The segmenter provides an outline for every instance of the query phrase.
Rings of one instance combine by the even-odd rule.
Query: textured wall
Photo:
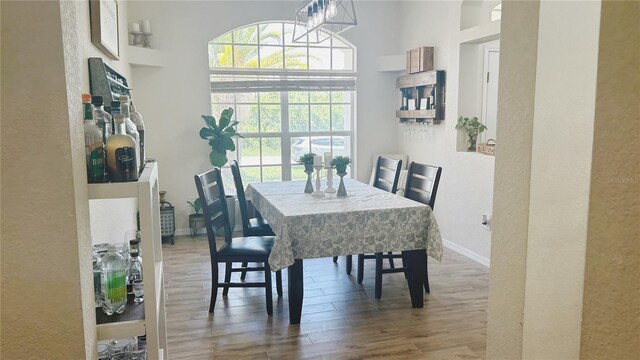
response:
[[[581,316],[584,274],[594,120],[600,9],[600,1],[575,2],[541,1],[539,19],[535,101],[531,158],[531,177],[529,211],[529,234],[527,247],[523,345],[523,359],[571,359],[579,357]]]
[[[85,326],[94,322],[88,217],[86,178],[84,167],[82,126],[78,84],[80,80],[77,68],[68,63],[78,61],[75,45],[75,10],[71,3],[61,3],[57,1],[21,2],[2,1],[2,116],[3,122],[2,141],[2,298],[1,330],[2,331],[2,359],[46,358],[51,359],[82,359],[93,353],[95,333],[85,333]]]
[[[639,115],[640,77],[640,2],[603,1],[600,40],[593,160],[591,174],[591,187],[582,319],[581,359],[637,359],[640,352],[640,223],[640,158],[637,153],[640,142],[640,119]]]
[[[539,2],[535,1],[523,2],[504,2],[502,8],[500,69],[497,136],[501,143],[497,148],[495,170],[494,216],[491,255],[492,262],[490,280],[487,340],[487,359],[520,359],[522,352],[522,326],[524,306],[525,267],[528,232],[531,155],[533,128]]]

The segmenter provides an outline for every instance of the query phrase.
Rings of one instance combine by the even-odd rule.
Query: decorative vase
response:
[[[346,174],[346,172],[342,171],[344,172],[339,172],[336,174],[340,177],[340,181],[336,196],[341,197],[346,197],[347,195],[346,189],[344,184],[344,180],[343,179]]]
[[[304,193],[313,193],[314,188],[313,190],[312,179],[313,169],[309,170],[307,170],[306,167],[304,171],[307,175],[307,180],[305,188]]]
[[[189,224],[191,236],[192,238],[198,235],[198,230],[204,227],[205,227],[204,216],[204,215],[199,213],[197,214],[190,214],[189,217]]]
[[[478,133],[469,133],[468,136],[468,148],[467,150],[471,152],[475,152],[476,150],[476,145],[477,141]]]

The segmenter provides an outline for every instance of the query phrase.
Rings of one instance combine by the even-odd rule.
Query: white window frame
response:
[[[245,139],[279,138],[281,142],[281,164],[262,164],[262,146],[259,146],[260,165],[250,165],[238,164],[242,168],[260,168],[260,181],[264,181],[262,168],[271,167],[281,167],[281,178],[286,181],[291,179],[291,166],[296,164],[291,159],[291,138],[300,137],[349,136],[350,156],[354,161],[355,147],[355,109],[356,97],[355,86],[357,49],[343,38],[335,36],[330,37],[328,46],[320,46],[310,43],[305,46],[293,45],[297,47],[306,48],[307,67],[309,63],[310,48],[327,48],[332,55],[334,37],[347,46],[335,47],[344,49],[348,48],[352,50],[352,70],[327,70],[285,69],[285,47],[293,46],[284,42],[280,44],[267,46],[282,47],[283,55],[283,69],[260,68],[260,25],[281,23],[283,37],[285,33],[285,23],[293,24],[285,21],[272,21],[252,24],[235,29],[211,41],[211,44],[232,46],[232,66],[235,66],[235,45],[249,45],[258,47],[258,68],[247,68],[223,67],[210,69],[211,79],[220,76],[230,77],[237,76],[241,79],[245,76],[273,77],[273,80],[237,80],[226,82],[211,83],[211,92],[236,94],[243,92],[260,92],[254,88],[265,87],[275,87],[271,91],[280,93],[280,107],[281,125],[280,132],[262,132],[240,133]],[[292,133],[289,129],[289,91],[311,91],[316,88],[322,91],[344,91],[348,93],[350,98],[348,102],[334,103],[331,97],[328,102],[319,103],[311,102],[310,97],[307,103],[293,103],[308,106],[308,119],[309,131],[304,132],[296,131]],[[328,105],[330,118],[334,105],[350,105],[350,122],[347,130],[333,131],[333,119],[329,121],[329,130],[321,131],[311,131],[311,105]],[[257,26],[257,44],[236,43],[234,37],[234,31],[250,26]],[[260,98],[259,94],[256,102],[237,102],[237,96],[233,97],[233,102],[216,103],[212,102],[212,107],[222,105],[229,105],[236,109],[238,105],[255,104],[259,107],[258,114],[258,128],[260,128]],[[231,34],[231,42],[215,42],[226,34]],[[242,150],[238,146],[233,158],[240,158]],[[330,56],[330,67],[333,67],[333,56]],[[330,148],[333,153],[333,140]],[[286,82],[286,78],[294,80]],[[351,169],[356,169],[353,163]]]

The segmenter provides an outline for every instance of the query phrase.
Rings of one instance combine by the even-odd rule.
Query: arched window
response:
[[[353,156],[354,103],[356,50],[352,45],[340,37],[324,34],[322,43],[292,42],[294,24],[286,22],[269,22],[251,25],[233,30],[209,42],[209,60],[211,75],[211,91],[212,113],[217,119],[223,108],[233,107],[235,119],[239,121],[238,130],[245,138],[237,140],[237,150],[231,157],[237,159],[245,182],[252,182],[306,179],[303,168],[295,162],[304,153],[313,152],[320,155],[331,151],[334,155]]]

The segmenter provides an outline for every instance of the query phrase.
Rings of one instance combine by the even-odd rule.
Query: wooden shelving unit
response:
[[[129,295],[124,314],[105,316],[100,308],[96,310],[97,335],[98,340],[146,335],[148,359],[167,359],[167,334],[166,329],[163,270],[162,244],[160,226],[159,192],[157,162],[149,162],[145,167],[137,182],[94,184],[89,184],[89,200],[102,199],[137,198],[140,221],[141,244],[143,260],[144,288],[144,302],[140,304],[133,303],[133,296]]]
[[[396,110],[396,116],[402,122],[431,123],[436,124],[445,119],[445,84],[446,80],[445,71],[434,70],[425,72],[406,75],[397,78],[396,86],[401,92],[401,99],[407,98],[411,102],[415,102],[415,109],[405,108],[405,104],[402,105],[400,110]],[[424,106],[424,99],[429,99],[428,104]]]

